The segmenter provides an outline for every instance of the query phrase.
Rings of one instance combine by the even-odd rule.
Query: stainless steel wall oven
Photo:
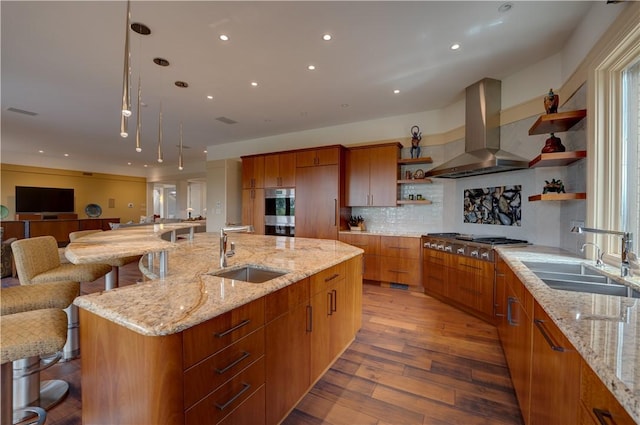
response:
[[[265,235],[295,236],[295,188],[278,188],[276,189],[265,189]]]

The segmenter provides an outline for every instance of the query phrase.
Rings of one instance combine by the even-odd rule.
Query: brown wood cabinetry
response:
[[[287,153],[269,154],[264,156],[264,188],[275,187],[295,187],[296,155],[294,152]]]
[[[509,367],[513,385],[517,396],[522,415],[526,424],[530,423],[529,419],[530,411],[530,392],[532,352],[533,312],[533,298],[523,285],[503,260],[499,259],[496,268],[496,281],[504,282],[504,291],[497,291],[497,295],[502,293],[502,297],[496,302],[499,306],[505,306],[498,311],[504,316],[499,316],[498,329],[506,360]]]
[[[360,248],[364,250],[363,265],[363,279],[369,280],[380,281],[380,259],[379,255],[380,251],[380,235],[362,234],[354,232],[352,233],[342,232],[339,237],[340,241]]]
[[[449,274],[448,297],[454,299],[459,303],[469,308],[488,321],[492,321],[493,315],[494,287],[494,263],[461,256],[456,256],[452,258],[456,261],[449,269]]]
[[[396,206],[397,197],[398,161],[401,145],[397,143],[379,145],[353,148],[347,151],[346,172],[346,206]]]
[[[342,147],[338,145],[321,148],[307,149],[296,151],[296,167],[308,167],[328,165],[338,165],[340,161]]]
[[[263,155],[256,155],[254,156],[248,156],[242,157],[242,189],[264,188],[265,161]]]
[[[266,302],[267,316],[266,335],[268,346],[266,354],[266,384],[267,388],[266,407],[266,423],[275,424],[285,417],[303,396],[311,384],[310,354],[311,340],[311,307],[309,303],[310,295],[309,278],[267,295]]]
[[[615,398],[585,361],[581,362],[580,406],[580,425],[601,425],[605,424],[626,425],[632,425],[636,423],[629,415]]]
[[[448,287],[447,283],[448,269],[447,265],[450,255],[444,252],[425,248],[423,251],[423,284],[426,293],[444,298],[448,297]]]
[[[25,221],[1,221],[0,225],[3,229],[3,240],[14,238],[20,239],[25,238]]]
[[[327,165],[323,166],[297,168],[296,179],[295,235],[299,237],[305,237],[337,240],[340,226],[340,170],[338,165]]]
[[[566,425],[578,422],[580,386],[580,371],[581,357],[539,304],[535,301],[533,319],[534,323],[531,374],[531,397],[530,424]]]
[[[264,189],[242,189],[242,224],[247,225],[253,225],[255,234],[264,234],[265,228],[265,196]]]
[[[380,280],[384,282],[397,283],[408,285],[410,289],[422,291],[421,274],[420,247],[420,239],[415,237],[381,236],[380,243]]]

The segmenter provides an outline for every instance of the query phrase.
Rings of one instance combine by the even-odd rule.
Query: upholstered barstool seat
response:
[[[59,352],[65,344],[67,333],[67,317],[63,310],[57,309],[47,309],[23,312],[0,317],[0,343],[1,381],[1,425],[11,425],[14,421],[14,414],[22,415],[25,411],[38,414],[38,424],[43,424],[47,416],[43,408],[22,406],[14,413],[13,391],[13,362],[27,358],[37,358],[41,356]]]
[[[111,271],[105,276],[105,290],[110,290],[119,287],[119,268],[127,264],[138,261],[140,260],[141,256],[130,256],[128,257],[122,257],[108,260],[104,262],[112,267]],[[69,238],[71,242],[77,241],[81,237],[101,232],[103,230],[84,230],[69,233]]]
[[[12,243],[14,258],[19,280],[22,285],[37,284],[60,281],[91,282],[105,275],[111,271],[111,266],[104,264],[61,264],[56,239],[52,236],[42,236],[38,237],[17,240]],[[72,304],[66,310],[69,320],[69,335],[64,351],[64,360],[69,360],[79,356],[78,315],[77,307]]]
[[[27,311],[52,308],[63,309],[68,307],[79,294],[80,288],[79,282],[67,281],[61,281],[59,282],[52,282],[35,285],[24,285],[2,288],[1,292],[0,307],[0,316],[8,315]]]

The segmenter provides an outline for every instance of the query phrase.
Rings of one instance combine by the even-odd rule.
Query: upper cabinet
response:
[[[346,200],[347,206],[396,206],[397,198],[398,162],[401,146],[398,142],[385,144],[352,148],[347,151],[346,172]]]
[[[341,147],[337,145],[328,147],[302,150],[296,152],[295,165],[298,167],[307,167],[329,165],[339,165]]]
[[[295,187],[296,153],[289,153],[268,154],[264,156],[264,187]]]
[[[265,160],[263,155],[257,155],[255,156],[248,156],[242,157],[242,185],[243,189],[248,189],[263,188],[264,186]]]

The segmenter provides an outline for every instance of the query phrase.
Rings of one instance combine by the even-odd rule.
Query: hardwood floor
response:
[[[413,424],[523,424],[495,327],[476,319],[423,294],[365,284],[363,302],[363,326],[356,339],[284,421],[284,425],[303,424],[360,425]],[[80,359],[55,365],[42,374],[42,379],[63,379],[70,383],[70,394],[62,403],[49,411],[47,425],[81,425]],[[135,263],[121,268],[121,286],[135,283],[141,276]],[[82,293],[98,291],[104,287],[104,280],[82,285]],[[2,287],[16,284],[16,280],[4,278]]]

